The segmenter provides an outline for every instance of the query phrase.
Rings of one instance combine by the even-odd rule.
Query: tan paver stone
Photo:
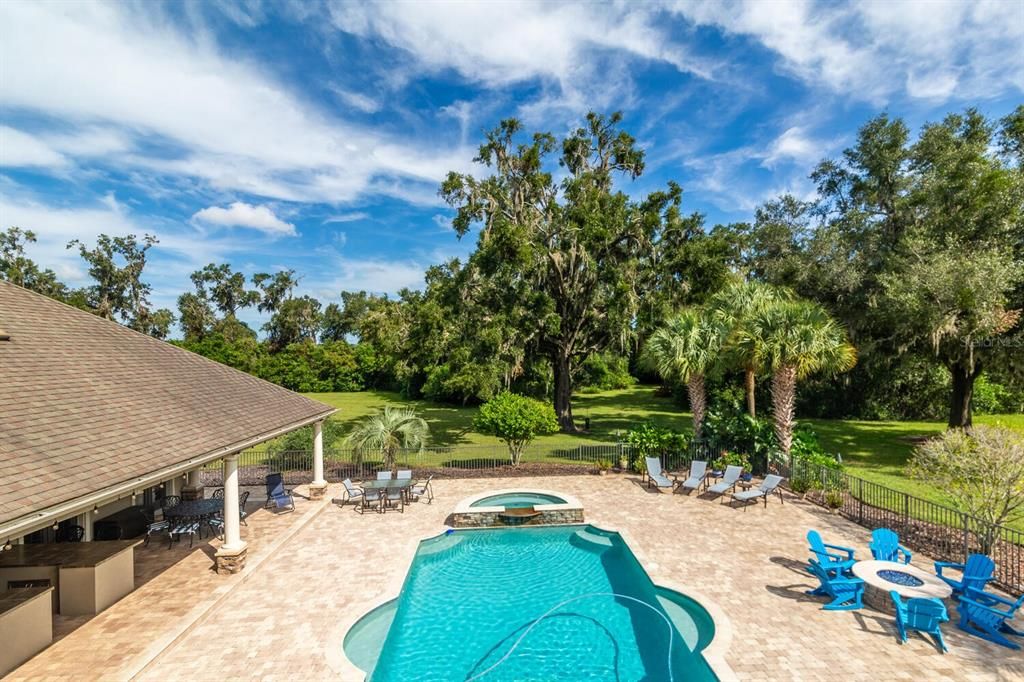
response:
[[[850,546],[866,557],[869,531],[797,498],[743,511],[709,499],[647,492],[632,475],[505,479],[436,480],[434,504],[414,503],[402,514],[360,514],[327,502],[314,517],[313,503],[301,501],[296,515],[252,514],[248,531],[251,556],[264,554],[262,564],[237,576],[218,576],[209,570],[211,546],[191,552],[175,548],[173,563],[155,556],[169,554],[165,544],[141,552],[138,571],[148,579],[140,589],[97,617],[63,635],[61,640],[17,671],[12,679],[117,679],[136,667],[149,642],[158,640],[189,614],[192,605],[232,581],[219,602],[158,654],[137,676],[143,680],[296,680],[345,679],[334,666],[346,623],[363,614],[371,605],[396,596],[418,540],[440,533],[459,499],[490,489],[517,487],[559,489],[582,500],[588,522],[621,532],[656,582],[670,584],[702,596],[724,612],[733,636],[725,658],[740,680],[838,680],[993,681],[1024,680],[1024,655],[966,635],[950,624],[943,627],[951,652],[942,656],[925,637],[912,635],[908,644],[898,644],[892,619],[869,609],[853,612],[820,611],[821,600],[805,595],[815,582],[802,568],[807,557],[805,533],[815,527],[831,542]],[[361,549],[376,544],[391,555],[376,563],[367,562]],[[270,554],[274,536],[299,529]],[[931,560],[915,553],[914,564],[927,568]],[[331,486],[326,498],[339,495],[339,486]]]

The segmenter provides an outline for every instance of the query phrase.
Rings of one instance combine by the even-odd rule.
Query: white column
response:
[[[165,482],[164,492],[165,496],[181,496],[181,476],[178,475]]]
[[[240,537],[239,502],[238,467],[238,453],[223,457],[224,510],[224,543],[221,550],[230,551],[242,550],[245,546]]]
[[[314,429],[313,446],[313,478],[312,485],[318,487],[327,486],[324,477],[323,444],[323,421],[318,421],[313,424]]]

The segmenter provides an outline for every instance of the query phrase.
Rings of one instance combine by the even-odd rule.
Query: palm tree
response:
[[[743,369],[747,411],[751,418],[756,418],[756,377],[765,369],[760,365],[758,347],[761,341],[750,327],[750,321],[757,311],[777,302],[792,299],[792,294],[787,290],[756,281],[739,281],[731,284],[714,295],[709,302],[709,306],[721,326],[729,330],[724,350],[731,363]]]
[[[385,467],[390,468],[394,476],[397,471],[397,463],[396,456],[399,449],[423,449],[429,438],[429,427],[426,421],[417,415],[413,408],[400,408],[387,406],[382,412],[371,415],[360,421],[346,439],[346,444],[357,451],[376,450],[382,454]]]
[[[818,304],[807,301],[780,301],[763,307],[753,314],[741,334],[746,337],[743,342],[754,348],[758,363],[772,371],[772,409],[775,433],[782,451],[789,457],[794,423],[794,410],[797,381],[819,372],[838,373],[851,369],[856,362],[856,349],[849,343],[845,330]]]
[[[718,362],[723,338],[722,328],[716,324],[713,316],[704,310],[691,308],[683,311],[654,332],[647,342],[644,353],[644,362],[666,379],[680,381],[686,383],[693,417],[695,437],[700,437],[707,408],[705,378]]]

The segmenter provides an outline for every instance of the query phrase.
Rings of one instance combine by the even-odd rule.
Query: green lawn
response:
[[[915,439],[940,433],[946,425],[938,422],[881,422],[809,419],[827,451],[841,453],[850,474],[939,503],[949,502],[939,489],[904,476],[903,469],[913,449]],[[648,420],[669,428],[688,429],[692,426],[690,415],[680,410],[670,398],[655,397],[653,386],[639,386],[630,389],[578,395],[574,400],[574,413],[580,426],[588,416],[591,420],[590,433],[576,435],[558,434],[539,438],[536,443],[541,449],[553,451],[578,445],[617,442],[620,434],[636,424]],[[475,408],[412,401],[431,428],[432,444],[448,446],[471,445],[501,445],[497,439],[474,433],[471,426]],[[395,393],[377,391],[354,393],[316,393],[307,395],[340,409],[333,419],[350,423],[388,404],[410,404]],[[977,423],[999,423],[1024,432],[1024,415],[976,416]]]

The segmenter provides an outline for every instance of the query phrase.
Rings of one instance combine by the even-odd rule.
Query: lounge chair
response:
[[[377,480],[392,480],[392,475],[390,470],[388,471],[379,471],[376,476]]]
[[[246,520],[248,513],[246,510],[246,505],[251,491],[244,491],[239,497],[239,518],[241,523],[247,526]]]
[[[864,587],[864,581],[859,578],[841,575],[832,575],[816,561],[811,560],[807,570],[818,579],[820,584],[817,588],[806,593],[810,595],[830,597],[831,601],[822,606],[822,610],[852,610],[862,608],[862,599]]]
[[[869,546],[874,559],[884,561],[899,562],[902,554],[902,563],[909,564],[912,556],[908,549],[899,544],[899,538],[897,533],[887,528],[881,528],[872,531],[872,540]]]
[[[433,495],[431,482],[434,475],[430,475],[423,484],[413,485],[409,490],[410,497],[418,499],[425,495],[426,495],[428,504],[432,503]]]
[[[659,489],[667,488],[671,491],[675,485],[675,480],[667,478],[663,471],[661,462],[658,457],[646,457],[646,469],[648,477],[648,488],[653,486]]]
[[[722,480],[715,484],[710,486],[706,491],[717,495],[722,495],[735,488],[743,469],[741,466],[731,465],[726,468]]]
[[[692,490],[698,490],[700,486],[706,484],[706,475],[708,462],[703,460],[693,460],[691,463],[688,478],[679,484],[679,488],[689,491]]]
[[[285,488],[282,473],[269,473],[266,478],[267,501],[265,507],[273,506],[277,509],[286,508],[295,509],[294,500],[291,491]]]
[[[989,556],[982,554],[970,554],[965,563],[941,562],[935,562],[934,565],[937,577],[945,582],[957,593],[962,593],[969,587],[980,591],[984,590],[986,584],[994,579],[994,572],[995,566],[994,562]],[[959,570],[962,574],[960,580],[943,575],[943,571],[947,569]]]
[[[738,493],[734,492],[732,498],[743,503],[744,512],[748,505],[746,503],[752,500],[756,503],[757,498],[763,498],[766,508],[768,497],[774,492],[779,494],[780,502],[784,504],[781,490],[779,489],[779,485],[783,479],[777,475],[767,475],[759,487],[756,489],[744,491]]]
[[[948,649],[944,641],[940,627],[941,623],[949,621],[949,617],[945,606],[942,601],[936,598],[911,598],[907,602],[903,602],[898,592],[892,589],[890,595],[895,607],[896,624],[901,643],[907,642],[907,629],[917,630],[934,636],[941,652],[945,653]]]
[[[840,574],[849,572],[857,561],[854,557],[854,550],[850,548],[824,543],[816,530],[810,530],[806,536],[810,546],[810,551],[816,556],[811,560],[816,562],[829,573],[835,572]]]
[[[1011,625],[1017,610],[1024,602],[1024,595],[1015,601],[993,594],[967,587],[964,594],[960,596],[957,608],[960,615],[958,626],[961,630],[991,642],[1016,650],[1021,648],[1019,644],[1008,639],[1005,635],[1024,636],[1024,632],[1018,631]]]

